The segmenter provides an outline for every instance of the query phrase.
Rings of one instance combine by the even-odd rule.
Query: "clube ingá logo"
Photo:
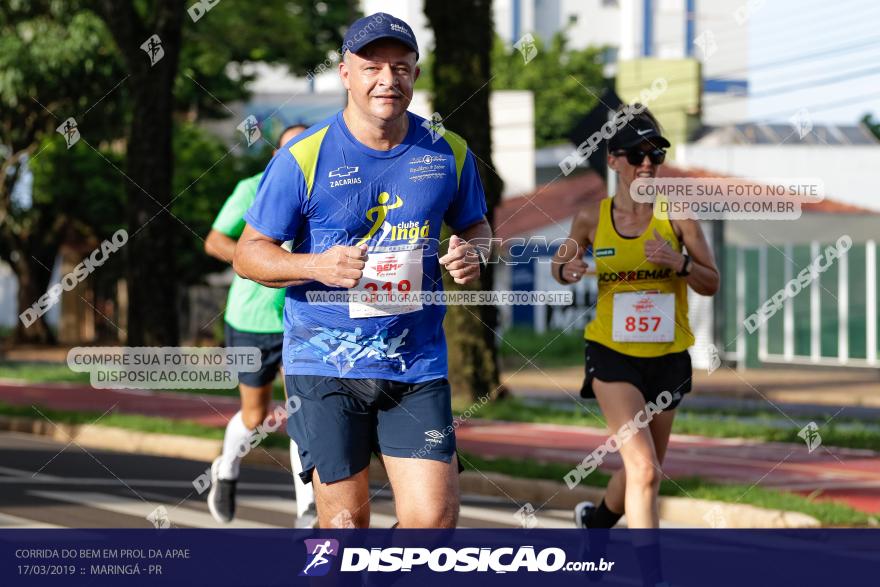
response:
[[[326,575],[331,567],[331,562],[339,553],[339,545],[338,540],[332,539],[305,539],[304,541],[307,553],[307,559],[304,567],[299,576],[306,576],[313,577]]]

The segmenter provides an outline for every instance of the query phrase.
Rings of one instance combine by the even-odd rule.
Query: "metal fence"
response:
[[[814,241],[804,245],[727,247],[724,252],[723,276],[724,298],[721,350],[724,358],[735,360],[741,365],[752,367],[764,364],[802,364],[836,366],[871,367],[878,366],[878,329],[877,296],[879,271],[876,242],[871,240],[854,245],[794,296],[785,296],[781,309],[750,333],[743,324],[758,308],[790,282],[832,243]]]

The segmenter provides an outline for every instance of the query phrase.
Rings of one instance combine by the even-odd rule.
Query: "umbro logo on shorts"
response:
[[[444,435],[440,432],[436,430],[430,430],[425,432],[425,439],[426,443],[434,445],[439,444],[443,441]]]

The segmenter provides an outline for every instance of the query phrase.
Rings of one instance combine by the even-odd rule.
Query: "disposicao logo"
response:
[[[339,553],[339,545],[338,540],[332,539],[306,539],[304,541],[307,553],[306,565],[298,576],[306,576],[310,577],[323,576],[327,574],[331,567],[331,562]]]

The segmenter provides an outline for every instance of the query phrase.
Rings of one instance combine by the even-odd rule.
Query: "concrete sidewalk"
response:
[[[771,487],[836,499],[868,513],[880,513],[880,454],[870,451],[821,447],[811,454],[804,445],[673,435],[663,472],[673,478],[700,476],[718,481]],[[53,409],[103,413],[107,411],[193,421],[213,427],[223,427],[239,406],[237,398],[178,393],[125,390],[101,390],[77,385],[13,383],[0,381],[0,403]],[[482,421],[472,419],[462,423],[457,432],[458,445],[465,451],[485,457],[529,458],[540,461],[576,464],[606,440],[607,431],[585,427]],[[605,459],[602,469],[611,470],[621,466],[616,454]]]
[[[710,374],[703,370],[695,370],[693,376],[693,397],[758,400],[765,402],[810,404],[830,406],[862,406],[880,408],[880,370],[777,369],[756,369],[740,371],[726,367],[721,367]],[[584,366],[547,369],[525,369],[515,372],[508,371],[502,375],[502,382],[515,396],[560,399],[572,396],[577,397],[584,377]]]
[[[723,366],[711,373],[704,370],[694,370],[693,397],[724,399],[738,399],[833,406],[862,406],[880,409],[880,369],[849,370],[828,368],[794,367],[775,369],[754,369],[738,370]],[[583,380],[584,368],[580,365],[573,367],[542,369],[503,370],[501,380],[514,395],[552,399],[561,399],[577,396]],[[69,347],[19,347],[0,350],[2,360],[65,363]]]

